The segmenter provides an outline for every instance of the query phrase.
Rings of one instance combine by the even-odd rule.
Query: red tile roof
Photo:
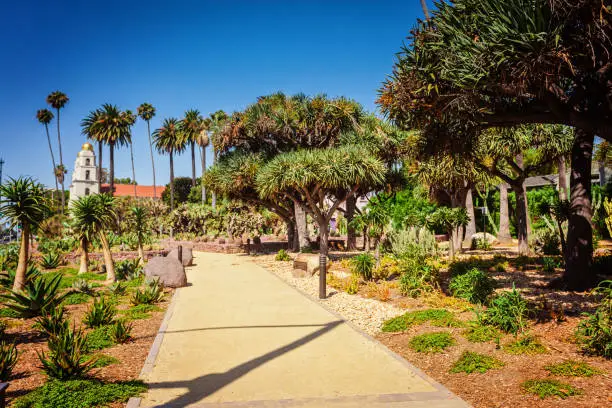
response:
[[[128,184],[114,184],[114,192],[113,196],[117,197],[126,196],[134,196],[134,185]],[[154,186],[150,186],[136,185],[136,191],[137,197],[148,198],[154,198],[153,189]],[[165,189],[165,186],[156,186],[156,198],[161,198],[161,195]],[[101,188],[102,192],[108,192],[110,188],[110,184],[102,184]]]

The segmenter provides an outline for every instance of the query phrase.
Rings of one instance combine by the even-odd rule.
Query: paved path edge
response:
[[[439,392],[427,394],[439,394],[447,399],[454,399],[463,402],[467,408],[472,406],[453,393],[444,386],[429,376],[422,370],[415,366],[398,354],[392,351],[378,340],[367,333],[337,312],[329,307],[325,302],[314,298],[302,290],[290,284],[279,276],[274,273],[263,266],[256,263],[250,259],[246,260],[263,269],[268,273],[288,286],[310,301],[322,307],[328,312],[342,321],[365,338],[371,341],[389,355],[411,370],[421,378],[432,385]]]
[[[176,288],[173,294],[172,298],[161,323],[153,343],[141,370],[138,379],[143,380],[145,376],[151,372],[155,364],[158,355],[170,320],[174,312],[174,310],[181,288]],[[139,408],[142,400],[142,397],[130,397],[126,405],[126,408]]]

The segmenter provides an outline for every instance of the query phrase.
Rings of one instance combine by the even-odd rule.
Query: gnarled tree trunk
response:
[[[575,290],[581,290],[589,287],[593,280],[592,261],[593,253],[592,234],[591,177],[592,152],[594,139],[594,135],[577,128],[571,155],[570,194],[571,214],[568,221],[567,250],[565,255],[566,267],[563,278],[568,288]]]
[[[106,236],[103,230],[98,234],[102,248],[102,249],[106,270],[106,274],[107,281],[114,282],[116,277],[115,278],[114,265],[111,250]]]
[[[565,156],[560,156],[558,160],[558,188],[559,198],[562,200],[568,200],[567,187],[567,182],[566,175],[567,173]]]
[[[465,207],[470,220],[465,228],[464,244],[471,245],[471,239],[474,234],[476,234],[476,227],[475,212],[472,193],[472,189],[468,189],[466,194],[465,203]]]
[[[521,182],[512,186],[514,192],[516,197],[517,235],[518,241],[518,253],[521,255],[526,255],[529,253],[528,232],[528,222],[527,201],[526,192],[524,186],[524,182]]]
[[[497,237],[500,242],[505,243],[511,242],[512,240],[510,233],[509,209],[508,204],[508,186],[505,182],[499,185],[500,197],[500,216],[498,237]]]
[[[296,225],[299,247],[300,251],[304,249],[310,248],[310,244],[308,228],[307,223],[306,212],[300,203],[294,203],[295,221]]]
[[[351,251],[357,249],[356,238],[356,229],[350,224],[353,220],[355,212],[357,199],[356,195],[352,195],[347,198],[345,206],[346,208],[345,216],[347,223],[347,250]]]

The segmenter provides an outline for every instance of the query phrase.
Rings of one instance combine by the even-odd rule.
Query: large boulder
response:
[[[319,270],[319,254],[313,254],[301,253],[294,259],[293,268],[294,268],[293,275],[296,277],[309,277],[315,275]]]
[[[144,269],[146,278],[153,278],[157,277],[162,284],[166,287],[175,288],[187,286],[187,280],[184,268],[177,258],[168,256],[169,257],[152,257],[147,263]]]
[[[193,264],[193,257],[192,248],[183,247],[182,252],[182,262],[183,266],[192,266]],[[178,260],[178,248],[175,248],[168,253],[167,257],[172,257]]]
[[[478,241],[482,241],[484,239],[491,245],[493,245],[499,243],[499,242],[495,236],[491,234],[487,233],[479,232],[480,233],[473,234],[471,238],[471,249],[476,249],[477,247],[477,243]]]

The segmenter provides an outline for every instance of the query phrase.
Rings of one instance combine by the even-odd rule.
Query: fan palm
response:
[[[153,190],[154,198],[156,198],[156,187],[155,170],[153,150],[153,144],[151,136],[150,125],[150,121],[155,115],[156,110],[151,104],[147,103],[143,103],[138,107],[137,112],[139,117],[147,122],[147,126],[150,149],[153,177]]]
[[[196,183],[196,173],[195,150],[195,146],[200,136],[204,129],[204,120],[199,111],[194,109],[185,112],[185,117],[180,122],[180,130],[184,141],[190,145],[191,151],[192,179],[192,187],[195,187]]]
[[[219,135],[225,124],[229,118],[227,114],[223,110],[219,110],[214,113],[210,115],[208,123],[209,123],[209,129],[211,132],[213,140],[213,165],[217,162],[218,150],[216,146],[220,143],[214,141],[219,138]],[[212,197],[212,201],[211,203],[213,210],[216,208],[216,194],[213,190]]]
[[[60,128],[60,110],[68,103],[69,99],[66,94],[59,91],[54,91],[47,96],[46,101],[50,106],[56,109],[57,115],[57,129],[59,152],[59,165],[63,167],[63,160],[61,139]],[[62,188],[61,202],[62,204],[62,213],[65,206],[65,197],[64,178],[62,174],[61,184]]]
[[[170,118],[164,120],[161,128],[156,129],[153,133],[153,137],[156,148],[161,153],[166,153],[169,155],[170,163],[170,206],[171,212],[174,208],[174,165],[173,158],[174,154],[182,152],[185,148],[185,142],[183,139],[179,130],[179,121],[175,118]]]
[[[99,109],[90,112],[86,118],[81,121],[82,133],[90,140],[98,143],[98,169],[97,173],[98,191],[101,191],[102,177],[103,149],[102,133],[98,132],[98,128],[102,120],[102,111]]]
[[[197,143],[200,147],[201,158],[202,174],[202,185],[201,198],[202,204],[206,204],[207,196],[205,183],[206,165],[206,149],[210,142],[210,139],[208,134],[208,130],[210,127],[210,119],[206,118],[203,123],[203,128],[199,135],[197,139]]]
[[[12,227],[19,226],[21,229],[21,241],[18,261],[13,288],[15,292],[23,289],[25,282],[25,277],[29,255],[30,235],[32,230],[38,227],[42,221],[48,217],[50,210],[45,195],[44,187],[39,183],[28,177],[15,179],[11,178],[4,184],[0,186],[0,213],[10,221]]]
[[[72,204],[71,212],[73,227],[77,233],[80,241],[81,259],[79,273],[86,273],[88,260],[88,247],[92,240],[97,237],[101,243],[106,267],[107,276],[107,280],[114,281],[115,277],[112,255],[106,233],[117,217],[114,207],[114,198],[106,194],[95,194],[81,197]]]
[[[55,178],[55,172],[56,166],[55,159],[51,142],[48,125],[54,117],[53,113],[47,109],[38,109],[36,116],[39,122],[45,126],[46,134],[49,148],[52,162],[52,168],[54,177],[55,185],[55,191],[58,192],[58,181],[56,176]]]

